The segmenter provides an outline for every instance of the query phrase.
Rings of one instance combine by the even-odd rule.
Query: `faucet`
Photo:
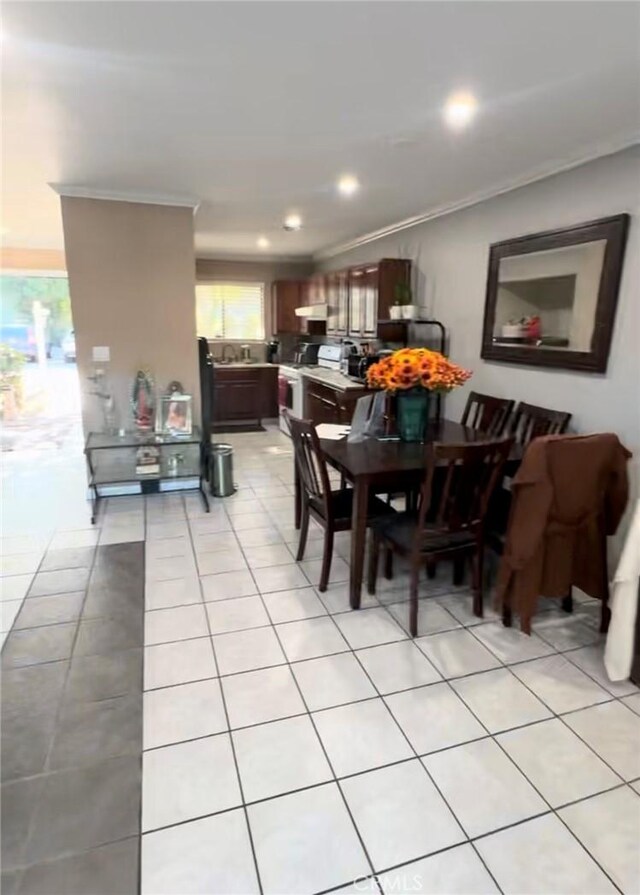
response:
[[[228,343],[223,345],[222,352],[222,361],[225,362],[226,358],[226,352],[228,348],[231,350],[231,363],[237,360],[236,352],[234,346]]]

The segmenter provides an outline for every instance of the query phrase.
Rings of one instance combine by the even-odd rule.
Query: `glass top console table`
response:
[[[89,475],[89,484],[93,493],[92,520],[93,525],[98,515],[99,503],[103,496],[100,489],[109,486],[140,484],[141,494],[159,492],[161,484],[182,480],[185,487],[179,490],[199,490],[205,509],[209,513],[209,502],[204,489],[203,474],[203,444],[201,431],[195,426],[191,435],[187,436],[158,435],[154,433],[126,432],[122,435],[92,432],[88,435],[84,449]],[[189,479],[198,481],[191,488],[188,484]]]

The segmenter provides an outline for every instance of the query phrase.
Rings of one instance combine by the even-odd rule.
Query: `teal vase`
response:
[[[397,427],[400,438],[406,442],[424,442],[426,433],[429,408],[429,392],[425,389],[419,388],[397,393]]]

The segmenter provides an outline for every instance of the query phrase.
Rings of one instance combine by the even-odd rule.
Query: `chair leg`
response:
[[[563,611],[567,613],[572,613],[574,608],[573,596],[570,592],[569,594],[562,598],[561,606]]]
[[[380,547],[380,538],[372,530],[370,540],[370,549],[367,580],[367,592],[372,595],[375,594],[379,561]]]
[[[453,586],[460,586],[464,583],[465,571],[465,566],[464,559],[458,559],[454,560],[453,569]]]
[[[301,561],[304,557],[306,547],[309,524],[309,514],[308,507],[306,504],[301,507],[300,530],[300,535],[298,548],[296,556],[296,561]]]
[[[611,615],[611,611],[609,607],[606,599],[602,601],[601,610],[600,633],[607,633],[609,627]]]
[[[334,534],[333,529],[327,527],[325,531],[322,566],[319,587],[319,591],[323,592],[327,590],[332,560]]]
[[[484,564],[484,552],[481,546],[474,554],[472,560],[472,578],[473,600],[473,612],[478,617],[483,617],[483,586]]]
[[[391,580],[393,577],[393,550],[388,546],[385,551],[384,562],[384,575],[387,580]]]
[[[419,578],[420,565],[419,561],[412,565],[410,576],[410,631],[412,638],[418,635],[418,600]]]
[[[426,566],[427,575],[428,579],[432,580],[435,578],[437,571],[437,564],[432,561],[427,561]]]

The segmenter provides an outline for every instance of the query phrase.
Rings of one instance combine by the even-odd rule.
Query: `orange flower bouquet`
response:
[[[398,396],[397,407],[398,430],[402,439],[408,441],[423,441],[428,415],[428,398],[430,393],[439,392],[447,392],[464,384],[472,375],[470,371],[466,370],[444,357],[441,353],[424,348],[404,348],[372,365],[367,372],[367,384],[371,388],[384,390]]]

